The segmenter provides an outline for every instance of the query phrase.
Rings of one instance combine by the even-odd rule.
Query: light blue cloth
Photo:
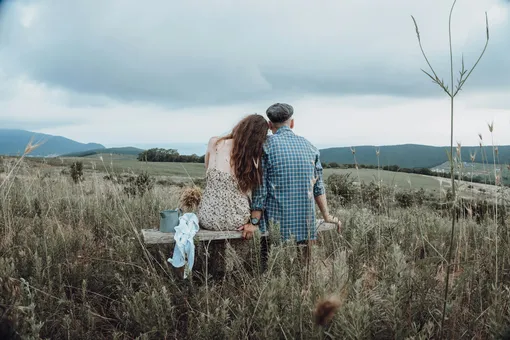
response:
[[[179,268],[185,265],[187,257],[188,269],[191,272],[194,263],[195,247],[193,240],[194,236],[199,229],[199,222],[197,216],[192,213],[186,213],[179,218],[179,225],[175,227],[175,232],[174,236],[175,244],[173,257],[168,259],[168,260],[174,267]],[[185,270],[184,274],[184,278],[188,277]]]

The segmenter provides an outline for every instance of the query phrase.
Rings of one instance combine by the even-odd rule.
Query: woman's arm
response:
[[[204,163],[205,161],[205,167],[206,171],[208,169],[209,161],[209,152],[207,149],[205,156]]]
[[[205,161],[205,169],[207,170],[209,166],[209,161],[211,152],[214,150],[216,142],[217,142],[218,138],[219,137],[213,137],[211,138],[210,138],[205,156],[204,163]]]

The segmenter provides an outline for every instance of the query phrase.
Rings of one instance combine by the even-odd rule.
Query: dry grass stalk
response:
[[[7,181],[17,169],[22,162],[24,158],[32,152],[46,142],[44,141],[40,141],[34,144],[33,141],[33,136],[29,141],[25,148],[23,155],[21,156],[11,170],[3,180],[0,184],[0,188],[2,188],[7,182]]]
[[[40,141],[34,144],[33,141],[33,137],[32,137],[26,146],[24,152],[24,156],[29,154],[31,153],[42,145],[46,141]]]

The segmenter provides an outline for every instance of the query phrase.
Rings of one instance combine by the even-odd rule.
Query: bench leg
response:
[[[267,271],[268,259],[269,255],[270,247],[269,237],[265,236],[262,236],[260,240],[260,270],[261,274],[265,273]]]

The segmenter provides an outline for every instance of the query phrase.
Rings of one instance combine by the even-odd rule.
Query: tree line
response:
[[[176,149],[153,148],[144,151],[139,154],[137,158],[139,161],[156,162],[168,162],[191,163],[205,163],[205,155],[199,156],[195,154],[189,155],[182,155],[178,153]]]

